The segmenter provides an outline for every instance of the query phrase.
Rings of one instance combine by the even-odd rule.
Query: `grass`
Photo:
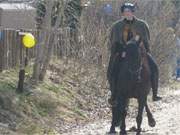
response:
[[[4,71],[1,73],[0,74],[0,91],[10,91],[16,89],[17,83],[17,71],[15,70],[12,70],[8,71]]]
[[[74,112],[79,115],[79,116],[83,118],[87,118],[87,117],[83,111],[76,107],[75,109],[74,107]]]
[[[71,124],[69,123],[77,123],[77,121],[83,122],[87,122],[90,118],[88,118],[89,113],[87,111],[90,107],[92,111],[98,104],[94,103],[94,98],[91,97],[98,96],[96,83],[89,84],[89,81],[93,82],[93,80],[99,81],[97,80],[100,79],[95,77],[94,69],[89,69],[88,67],[88,72],[85,72],[87,68],[81,67],[83,71],[79,70],[80,66],[74,67],[74,61],[69,63],[65,67],[63,61],[60,62],[54,63],[51,67],[52,71],[48,70],[46,77],[44,81],[35,85],[31,82],[30,78],[32,75],[32,67],[26,67],[26,74],[24,86],[24,90],[25,92],[21,94],[17,94],[16,91],[18,81],[18,77],[19,69],[17,68],[0,73],[0,106],[4,106],[3,110],[4,109],[8,110],[10,113],[19,116],[15,119],[12,120],[16,122],[16,132],[19,134],[40,135],[42,134],[57,135],[55,125],[60,122],[62,127],[66,124],[63,123]],[[8,113],[6,118],[10,117]],[[93,102],[88,102],[92,100]],[[57,69],[57,71],[54,70]]]
[[[18,80],[18,67],[12,70],[4,71],[0,74],[0,94],[3,96],[0,96],[0,102],[2,99],[3,103],[0,103],[0,106],[9,111],[13,114],[17,114],[21,117],[13,120],[17,122],[17,133],[22,134],[33,135],[37,134],[38,135],[42,135],[46,132],[47,135],[52,135],[57,133],[52,125],[48,125],[45,121],[49,120],[48,123],[53,123],[54,117],[60,117],[68,121],[72,121],[76,118],[83,119],[87,118],[86,114],[77,106],[75,107],[73,102],[75,101],[78,94],[74,91],[70,85],[64,82],[60,84],[54,83],[46,78],[45,81],[35,86],[29,82],[28,78],[29,79],[32,73],[32,68],[27,66],[26,70],[25,91],[27,90],[26,87],[32,91],[31,95],[26,93],[18,94],[17,95],[16,91]]]

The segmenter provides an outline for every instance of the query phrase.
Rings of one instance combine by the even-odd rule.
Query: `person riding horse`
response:
[[[117,69],[117,64],[124,59],[126,54],[125,49],[125,47],[128,41],[138,36],[142,39],[141,44],[143,44],[145,47],[147,53],[149,66],[150,66],[151,74],[151,85],[153,93],[153,98],[152,96],[153,101],[156,101],[161,100],[161,96],[157,96],[158,88],[158,84],[159,74],[158,67],[151,55],[150,50],[149,44],[150,36],[148,24],[143,20],[137,18],[133,13],[134,11],[135,13],[135,8],[134,4],[130,3],[124,3],[121,7],[121,13],[123,14],[122,19],[114,23],[111,29],[109,44],[109,48],[111,52],[111,54],[109,62],[107,74],[107,78],[109,83],[111,92],[111,96],[109,100],[108,100],[111,105],[115,105],[116,92],[115,89],[117,78],[118,70],[120,70],[121,69]]]

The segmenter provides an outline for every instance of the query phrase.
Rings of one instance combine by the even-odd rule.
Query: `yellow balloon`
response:
[[[30,33],[26,33],[23,37],[22,41],[24,46],[28,48],[31,48],[35,46],[35,40],[34,36]]]

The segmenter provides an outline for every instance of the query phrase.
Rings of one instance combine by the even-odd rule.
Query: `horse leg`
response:
[[[127,135],[126,128],[125,119],[127,114],[127,110],[128,100],[124,100],[123,102],[122,100],[122,103],[121,107],[122,105],[121,112],[121,117],[122,119],[120,129],[120,135]]]
[[[116,133],[115,129],[117,122],[117,107],[112,107],[112,120],[110,129],[109,134],[113,134]]]
[[[146,102],[146,98],[142,99],[138,99],[138,114],[136,118],[137,126],[137,134],[135,135],[140,135],[141,131],[141,125],[143,117],[142,114],[143,116],[143,112]]]
[[[147,104],[146,102],[145,108],[147,113],[148,121],[148,123],[150,127],[155,127],[156,123],[156,122]]]

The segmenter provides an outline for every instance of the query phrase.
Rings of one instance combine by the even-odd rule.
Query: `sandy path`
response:
[[[144,117],[142,127],[144,131],[143,131],[142,135],[180,135],[180,90],[175,90],[177,91],[172,91],[167,93],[163,95],[163,100],[159,102],[154,103],[150,103],[150,107],[156,120],[156,127],[152,128],[148,126],[147,122],[147,118],[145,114]],[[109,129],[111,121],[109,120],[100,120],[89,124],[82,127],[78,127],[74,129],[68,133],[64,133],[63,135],[105,135]],[[127,130],[131,127],[135,125],[136,125],[135,119],[135,115],[131,116],[128,116],[126,120],[127,126]],[[135,133],[133,132],[128,132],[128,135],[135,135]],[[118,132],[118,127],[117,130]]]

